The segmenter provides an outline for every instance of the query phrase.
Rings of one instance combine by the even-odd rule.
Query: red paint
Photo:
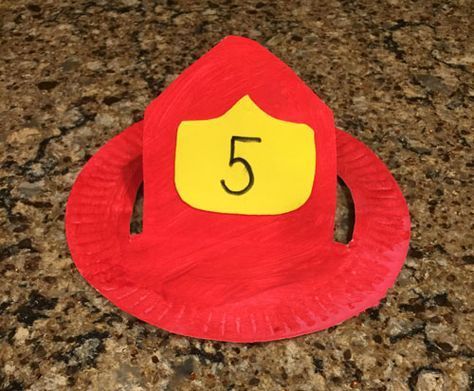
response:
[[[378,303],[395,280],[405,258],[409,239],[409,217],[405,201],[396,183],[384,165],[367,147],[341,131],[335,131],[331,112],[317,96],[284,64],[261,46],[247,39],[230,36],[192,65],[147,108],[144,121],[134,125],[105,145],[87,164],[77,179],[68,202],[66,217],[67,238],[74,261],[85,278],[103,294],[122,309],[156,326],[181,334],[203,338],[245,342],[279,339],[307,333],[334,325]],[[315,130],[317,165],[313,191],[309,200],[299,210],[276,216],[227,215],[193,209],[180,200],[174,185],[174,158],[177,127],[182,120],[208,119],[220,116],[244,95],[248,95],[271,116],[287,121],[305,123]],[[353,239],[348,246],[332,242],[337,174],[342,177],[352,192],[356,210],[356,222]],[[129,236],[129,221],[137,188],[143,179],[144,183],[144,223],[142,235]]]

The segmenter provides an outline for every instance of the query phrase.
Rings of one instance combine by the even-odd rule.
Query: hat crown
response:
[[[317,240],[326,241],[332,238],[334,220],[336,192],[336,153],[334,124],[331,111],[298,77],[290,68],[258,43],[242,37],[227,37],[189,67],[160,95],[150,104],[145,113],[143,144],[144,200],[143,234],[160,235],[160,230],[165,230],[168,236],[174,226],[180,238],[188,237],[203,230],[218,232],[222,236],[225,231],[244,240],[251,227],[259,227],[260,235],[274,235],[275,230],[265,232],[265,226],[279,224],[279,235],[290,235],[297,241],[298,236],[312,235]],[[305,202],[287,213],[271,214],[254,212],[246,213],[206,210],[194,207],[184,201],[176,183],[177,135],[181,124],[191,121],[211,121],[224,116],[239,102],[249,103],[246,97],[268,116],[280,121],[305,126],[313,131],[317,162],[310,193]],[[234,189],[241,190],[246,187],[244,182],[234,185]],[[274,193],[268,192],[268,198],[276,197]],[[247,167],[239,164],[241,171]],[[210,151],[201,151],[204,155]],[[255,240],[249,235],[248,240]]]

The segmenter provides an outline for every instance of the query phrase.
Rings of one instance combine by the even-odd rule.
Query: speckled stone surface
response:
[[[464,390],[473,389],[473,204],[472,167],[473,81],[472,12],[469,1],[361,1],[275,2],[211,1],[207,2],[73,1],[3,0],[0,5],[0,388],[4,390],[370,390]],[[338,125],[366,143],[384,160],[400,184],[411,208],[413,236],[408,258],[395,286],[380,306],[329,330],[285,341],[244,345],[208,342],[173,335],[140,322],[113,306],[85,282],[76,270],[68,252],[63,229],[64,207],[73,181],[85,162],[101,145],[141,116],[146,104],[186,67],[229,33],[243,35],[258,40],[291,66],[333,109]],[[337,236],[343,238],[346,222],[340,221]]]

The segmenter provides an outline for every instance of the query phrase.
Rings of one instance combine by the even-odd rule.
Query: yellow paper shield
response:
[[[314,131],[307,124],[293,123],[275,119],[260,109],[248,96],[244,96],[228,111],[220,117],[208,120],[182,121],[178,128],[175,162],[175,184],[179,195],[183,201],[192,207],[207,211],[223,213],[251,215],[276,215],[292,211],[303,205],[308,199],[312,191],[316,165],[316,151],[314,139]]]

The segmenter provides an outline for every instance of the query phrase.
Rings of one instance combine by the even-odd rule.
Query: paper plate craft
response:
[[[227,37],[188,68],[146,108],[143,120],[132,125],[102,147],[87,163],[76,180],[67,203],[66,218],[67,239],[73,260],[83,277],[104,296],[121,309],[146,322],[177,334],[208,339],[239,342],[269,341],[306,334],[333,326],[379,303],[394,283],[406,256],[410,233],[410,222],[406,202],[396,182],[385,166],[367,146],[335,127],[331,111],[291,69],[258,43],[242,37]],[[347,244],[335,242],[333,236],[336,205],[337,176],[349,187],[354,202],[355,220],[352,240]],[[130,234],[130,221],[138,187],[144,183],[143,232],[134,235]]]

